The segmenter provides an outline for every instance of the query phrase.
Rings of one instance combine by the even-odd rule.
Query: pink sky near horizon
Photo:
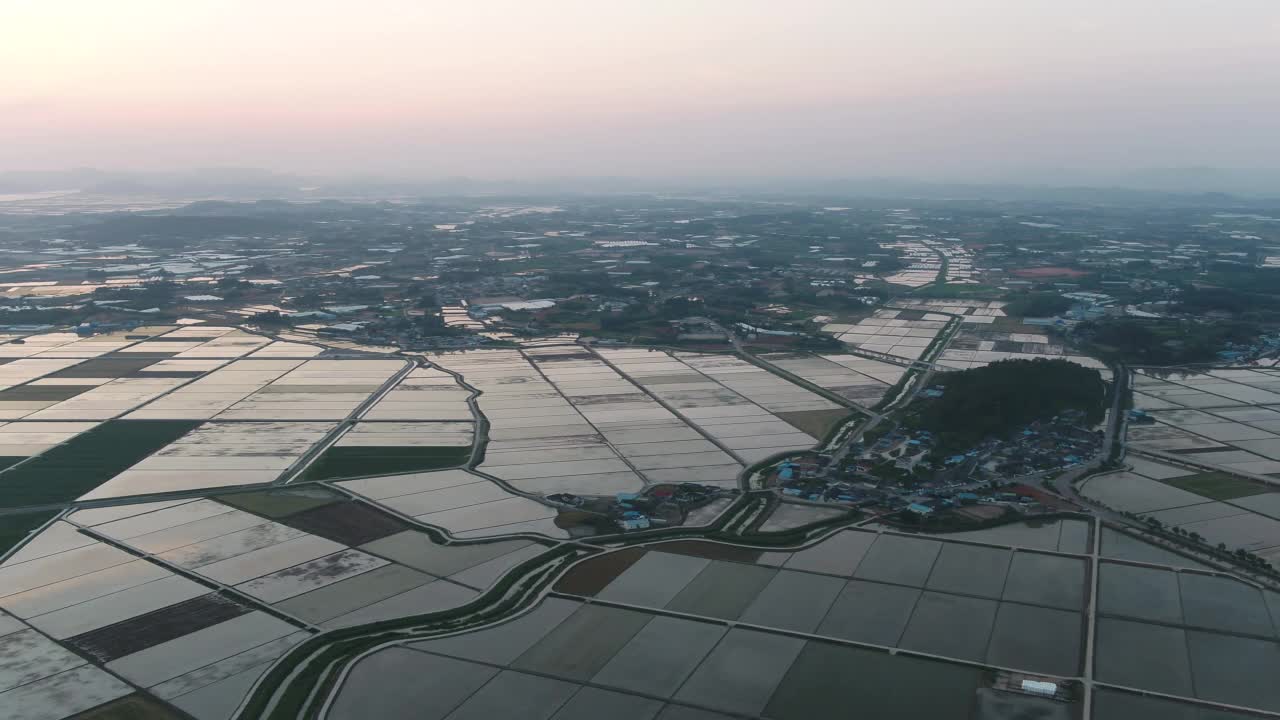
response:
[[[809,0],[787,3],[770,0],[475,0],[465,3],[430,0],[222,0],[5,0],[0,18],[0,170],[96,166],[120,170],[232,165],[321,173],[369,172],[432,176],[812,174],[963,174],[1062,164],[1280,166],[1273,130],[1280,117],[1280,3],[1273,0]]]

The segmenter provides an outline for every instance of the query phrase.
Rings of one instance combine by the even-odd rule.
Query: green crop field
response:
[[[1162,482],[1215,500],[1226,500],[1265,493],[1267,489],[1258,483],[1219,472],[1210,472],[1187,476],[1163,479]]]
[[[407,447],[333,447],[328,450],[308,468],[304,475],[304,480],[325,480],[432,470],[460,466],[468,460],[471,452],[471,446]]]
[[[0,515],[0,555],[23,540],[29,533],[42,525],[58,513],[51,511],[46,512],[24,513]]]
[[[189,421],[115,420],[106,422],[34,458],[0,472],[0,507],[20,507],[70,502],[202,424]]]

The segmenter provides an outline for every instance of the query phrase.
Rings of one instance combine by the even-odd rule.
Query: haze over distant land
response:
[[[1014,179],[999,183],[927,181],[906,178],[738,177],[628,177],[554,176],[518,178],[331,176],[305,176],[247,168],[198,169],[166,172],[124,172],[82,168],[73,170],[0,172],[0,203],[37,199],[41,195],[56,194],[69,199],[82,195],[126,198],[142,196],[185,202],[207,199],[252,200],[267,198],[286,200],[332,198],[358,200],[424,196],[494,195],[550,197],[565,194],[668,193],[694,195],[752,195],[760,197],[903,198],[967,201],[998,200],[1030,200],[1114,203],[1189,201],[1215,196],[1266,201],[1280,199],[1280,171],[1178,168],[1137,171],[1107,177],[1057,172],[1057,182]]]
[[[761,180],[896,177],[938,182],[1119,186],[1173,191],[1280,192],[1280,42],[1280,2],[1266,0],[1080,0],[1073,2],[986,0],[808,0],[796,4],[761,0],[648,0],[641,2],[479,0],[467,3],[384,0],[169,2],[150,0],[35,2],[7,2],[0,32],[0,171],[57,171],[78,167],[151,172],[203,167],[262,167],[310,178],[373,177],[419,181],[462,176],[492,180],[610,177],[746,184]],[[52,176],[0,177],[8,191],[47,185]]]

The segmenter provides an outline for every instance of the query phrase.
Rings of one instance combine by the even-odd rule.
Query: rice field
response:
[[[555,525],[557,511],[553,508],[524,497],[513,495],[483,476],[464,470],[443,471],[374,477],[340,482],[340,486],[407,516],[438,527],[457,537],[484,537],[515,533],[535,533],[558,538],[566,537],[567,533]]]
[[[135,422],[117,420],[99,424],[91,424],[89,429],[73,436],[22,463],[0,472],[0,496],[7,507],[34,506],[70,501],[93,491],[194,429],[196,423],[155,421]],[[64,427],[70,423],[55,423]]]
[[[0,681],[0,700],[10,717],[62,717],[132,693],[134,685],[152,689],[159,697],[177,700],[187,693],[253,667],[259,670],[307,635],[302,628],[218,594],[215,587],[193,582],[158,565],[77,533],[73,525],[61,522],[32,541],[0,567],[3,584],[0,593],[0,644],[5,645],[6,664],[19,663],[26,668],[19,687]]]
[[[1078,671],[1086,562],[1081,557],[972,545],[898,535],[845,530],[809,548],[794,553],[766,553],[729,560],[688,554],[684,547],[649,546],[649,551],[609,570],[611,577],[589,596],[602,600],[742,623],[786,617],[786,626],[844,641],[903,649],[1069,677]],[[1015,640],[1017,634],[1035,625],[1055,634],[1055,653],[1039,653]],[[786,588],[807,583],[817,584],[808,593],[825,600],[806,607],[803,617]],[[575,583],[572,572],[563,582],[569,587]],[[965,617],[962,633],[955,622]]]
[[[1112,508],[1153,518],[1168,526],[1196,533],[1212,544],[1224,543],[1230,549],[1242,548],[1271,561],[1280,558],[1280,495],[1265,483],[1247,480],[1219,473],[1205,473],[1194,468],[1144,459],[1134,459],[1133,470],[1094,476],[1080,484],[1080,492]]]
[[[110,479],[80,497],[85,500],[158,493],[169,491],[261,484],[273,482],[315,445],[325,439],[337,426],[332,423],[302,422],[263,422],[253,423],[211,422],[198,424],[187,422],[144,421],[166,427],[174,425],[192,428],[145,458],[122,469]],[[145,424],[137,421],[117,421],[129,426]]]
[[[202,720],[228,719],[257,677],[275,660],[319,628],[334,628],[450,608],[469,602],[514,567],[546,550],[545,543],[525,538],[447,545],[370,505],[312,486],[187,500],[172,500],[75,511],[31,539],[0,565],[0,642],[6,658],[0,662],[0,706],[8,717],[62,717],[132,694],[137,686]]]
[[[0,410],[15,416],[0,421],[0,483],[17,506],[87,501],[29,538],[52,514],[19,513],[3,531],[22,544],[0,563],[0,715],[56,720],[82,713],[185,713],[200,720],[229,720],[259,677],[288,651],[317,632],[463,607],[517,568],[571,538],[546,493],[610,496],[661,483],[692,482],[734,487],[745,466],[780,453],[809,449],[846,407],[753,363],[729,355],[585,347],[554,339],[511,348],[440,353],[422,363],[397,358],[329,359],[317,345],[267,339],[231,328],[164,326],[86,341],[66,333],[33,338],[0,364]],[[798,720],[853,706],[877,716],[929,718],[962,715],[989,699],[991,669],[1070,679],[1082,673],[1093,531],[1083,520],[1060,519],[931,538],[867,528],[840,530],[800,548],[773,551],[695,540],[659,542],[596,554],[560,577],[529,613],[454,637],[416,641],[373,653],[356,664],[335,697],[330,716],[503,717],[519,710],[551,717],[687,717],[709,712]],[[1248,658],[1258,679],[1273,670],[1275,598],[1224,578],[1195,572],[1195,562],[1104,528],[1097,652],[1100,692],[1114,683],[1212,701],[1275,708],[1269,690],[1238,687],[1218,669],[1224,658]],[[1280,504],[1247,480],[1146,459],[1108,483],[1083,488],[1243,547],[1280,548]],[[902,367],[846,354],[776,353],[764,361],[854,403],[874,403],[902,374]],[[1158,423],[1217,444],[1197,454],[1248,451],[1265,406],[1178,406]],[[1156,673],[1124,655],[1133,637],[1182,644]],[[765,530],[787,530],[828,516],[819,509],[786,506],[765,521]],[[732,502],[729,496],[690,515],[689,525],[708,521]],[[946,323],[914,308],[884,321]],[[1032,712],[1068,707],[1030,698]],[[1247,433],[1213,425],[1250,425]],[[931,693],[907,692],[928,681]]]
[[[1065,359],[1080,365],[1101,370],[1108,377],[1109,371],[1104,363],[1097,359],[1071,352],[1068,347],[1039,328],[1023,327],[1022,332],[993,329],[990,324],[967,323],[935,361],[942,367],[962,370],[980,367],[1003,360],[1044,358],[1053,359]]]
[[[609,368],[576,368],[580,383],[567,376],[568,368],[550,368],[571,395],[567,396],[540,369],[546,362],[537,364],[516,350],[484,350],[464,353],[453,353],[432,357],[434,363],[464,376],[467,383],[481,392],[476,403],[490,425],[483,463],[476,468],[507,482],[521,491],[543,494],[567,492],[597,495],[639,491],[647,480],[589,418],[606,425],[619,414],[653,415],[655,407],[646,407],[640,392],[629,393],[620,378],[609,378]],[[581,353],[581,349],[570,345],[568,350]]]
[[[893,309],[881,309],[875,311],[871,317],[865,318],[852,325],[844,324],[829,324],[822,327],[822,332],[833,334],[838,340],[864,350],[901,357],[910,360],[919,359],[950,320],[949,316],[937,314],[934,318],[908,319],[901,317],[904,311]]]
[[[961,283],[973,282],[972,256],[963,246],[934,238],[920,238],[902,235],[894,242],[879,244],[882,249],[896,251],[908,264],[906,268],[883,278],[886,282],[914,289],[939,281]]]
[[[183,327],[161,326],[83,340],[69,332],[39,335],[2,345],[12,359],[0,366],[0,416],[11,419],[0,427],[0,483],[7,488],[6,501],[22,506],[76,499],[91,500],[178,491],[271,483],[291,473],[319,447],[327,447],[309,477],[334,478],[450,467],[467,462],[474,439],[474,420],[467,391],[447,372],[397,359],[316,359],[322,347],[275,341],[234,328],[195,325]]]
[[[519,351],[494,350],[447,354],[432,359],[442,367],[460,373],[481,392],[476,402],[490,425],[484,460],[477,468],[523,491],[544,494],[558,492],[601,495],[638,491],[648,484],[690,482],[734,487],[745,465],[774,454],[813,446],[818,438],[781,419],[840,409],[837,405],[749,363],[729,357],[605,349],[594,353],[572,344],[543,343]]]
[[[671,717],[705,717],[704,708],[781,718],[818,716],[848,700],[822,667],[858,668],[861,705],[867,709],[897,707],[899,717],[944,717],[970,699],[979,673],[959,666],[894,657],[875,652],[738,628],[727,628],[723,623],[693,618],[665,617],[639,610],[589,605],[570,599],[547,598],[529,616],[470,635],[466,644],[444,640],[419,642],[397,654],[374,654],[358,666],[342,689],[333,708],[336,717],[346,718],[371,709],[390,717],[411,708],[422,717],[438,718],[457,705],[456,717],[504,717],[518,710],[547,716],[560,708],[565,717]],[[882,682],[905,671],[930,680],[937,692],[913,701],[891,701],[896,686]],[[415,691],[381,681],[389,667],[406,667],[433,679]]]
[[[1006,320],[1003,301],[898,298],[894,302],[895,307],[876,310],[871,317],[865,318],[852,325],[836,323],[823,326],[822,330],[859,349],[913,360],[920,359],[948,322],[957,317],[962,321],[961,329],[933,360],[942,369],[966,370],[1009,359],[1059,358],[1101,370],[1105,376],[1110,373],[1105,364],[1094,358],[1074,353],[1040,329],[1014,325],[1012,330],[996,329],[995,320]]]
[[[1160,377],[1141,371],[1134,375],[1134,405],[1154,419],[1156,424],[1129,424],[1128,442],[1136,448],[1185,457],[1186,461],[1252,476],[1280,476],[1280,394],[1280,371],[1269,369],[1219,369],[1203,373],[1181,374]]]
[[[981,324],[989,324],[996,318],[1005,316],[1003,309],[1007,303],[1000,301],[977,300],[958,298],[908,298],[895,299],[894,306],[917,311],[959,316],[972,319],[965,321]],[[979,320],[975,318],[992,318],[992,320]]]
[[[1280,693],[1264,679],[1280,668],[1273,614],[1277,609],[1259,589],[1232,578],[1186,570],[1180,571],[1103,563],[1100,567],[1097,679],[1122,686],[1274,710],[1280,706]],[[1240,672],[1223,672],[1228,666]]]
[[[761,359],[793,375],[865,407],[874,406],[905,373],[905,369],[899,366],[848,354],[769,353],[760,356]]]
[[[787,383],[766,370],[733,357],[690,353],[671,354],[645,350],[600,348],[595,352],[665,407],[670,415],[682,421],[721,450],[728,459],[718,459],[693,482],[713,481],[729,485],[738,472],[729,462],[747,465],[779,453],[812,448],[820,439],[782,418],[782,414],[819,412],[840,408],[836,404],[803,388]],[[679,473],[669,472],[662,475],[662,481],[679,481]]]

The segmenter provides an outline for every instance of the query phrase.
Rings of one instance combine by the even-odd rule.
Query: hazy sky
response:
[[[114,169],[172,169],[199,166],[252,166],[303,172],[511,178],[544,175],[732,176],[861,176],[881,174],[980,179],[1046,167],[1102,169],[1160,166],[1280,167],[1280,0],[258,0],[0,0],[0,170],[93,166]]]

